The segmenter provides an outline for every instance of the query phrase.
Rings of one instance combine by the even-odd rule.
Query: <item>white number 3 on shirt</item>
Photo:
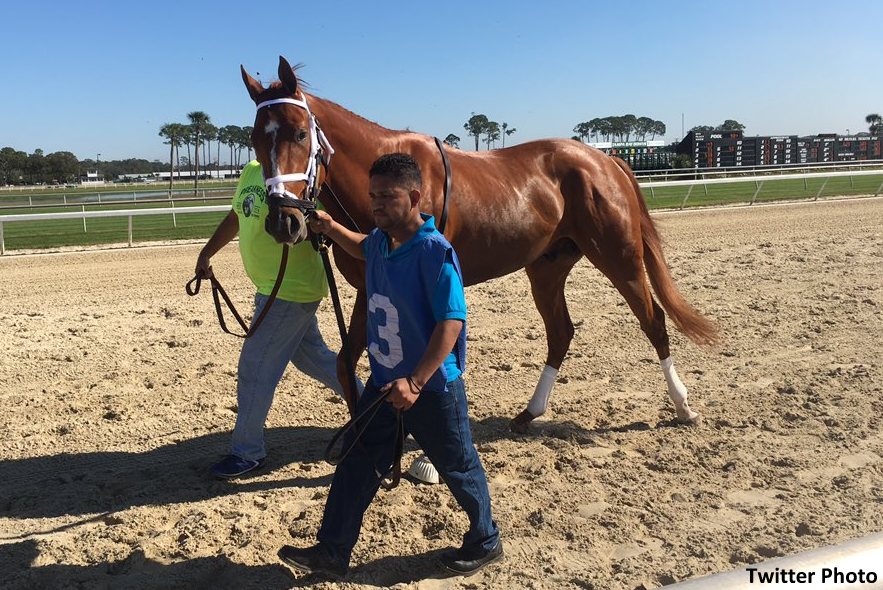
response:
[[[399,313],[388,297],[375,293],[370,298],[368,304],[368,313],[375,313],[379,308],[385,312],[386,320],[384,324],[378,325],[378,336],[387,343],[389,352],[385,355],[377,342],[371,342],[368,349],[373,358],[383,366],[390,369],[396,367],[403,359],[402,342],[399,336]]]

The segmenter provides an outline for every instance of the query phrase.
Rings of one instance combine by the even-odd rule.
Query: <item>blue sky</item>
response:
[[[524,2],[402,1],[244,2],[156,1],[147,3],[33,0],[3,4],[4,30],[0,43],[6,58],[0,104],[0,144],[28,152],[70,150],[81,159],[141,157],[166,161],[169,153],[157,133],[163,122],[186,122],[186,112],[204,110],[216,125],[251,125],[255,113],[239,76],[239,64],[266,83],[274,79],[279,54],[307,66],[300,72],[315,92],[387,127],[409,129],[443,137],[452,132],[467,140],[463,125],[473,111],[518,129],[511,142],[556,136],[570,137],[574,124],[597,117],[630,113],[664,121],[669,141],[680,137],[682,125],[718,124],[731,117],[746,125],[746,134],[807,134],[866,130],[865,114],[883,112],[883,3],[876,0],[827,1],[815,0],[619,2],[568,1]]]

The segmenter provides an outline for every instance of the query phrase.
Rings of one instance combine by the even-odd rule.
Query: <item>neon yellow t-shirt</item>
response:
[[[276,242],[265,230],[265,221],[268,212],[267,195],[260,163],[253,159],[243,170],[232,203],[239,222],[239,247],[242,260],[247,274],[261,294],[269,295],[275,283],[281,261],[282,245]],[[320,255],[315,251],[308,240],[290,248],[285,275],[277,295],[279,299],[301,303],[314,302],[322,299],[328,292],[328,285]]]

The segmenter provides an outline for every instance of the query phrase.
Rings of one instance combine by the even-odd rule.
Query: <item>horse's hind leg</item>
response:
[[[665,313],[653,298],[645,274],[641,244],[630,244],[628,238],[622,236],[619,244],[609,245],[600,251],[590,246],[586,253],[591,262],[605,274],[624,298],[639,322],[642,330],[650,341],[656,351],[661,364],[668,389],[669,396],[675,405],[678,421],[691,424],[697,422],[699,417],[687,404],[687,391],[674,369],[670,354],[669,336],[666,328]]]
[[[582,255],[575,243],[567,238],[556,242],[538,259],[525,268],[531,284],[532,293],[535,304],[544,322],[548,349],[546,363],[533,395],[526,409],[517,415],[510,423],[511,430],[521,433],[526,432],[530,422],[545,412],[558,371],[567,352],[574,334],[574,328],[568,312],[564,292],[565,281],[570,271]]]

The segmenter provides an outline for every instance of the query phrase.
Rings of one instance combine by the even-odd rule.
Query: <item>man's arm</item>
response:
[[[454,347],[464,324],[463,320],[449,319],[438,322],[433,331],[426,350],[410,377],[411,383],[406,379],[396,379],[386,386],[392,389],[388,401],[397,409],[407,410],[416,402],[420,392],[425,384],[440,367],[445,359]]]
[[[238,234],[239,228],[238,218],[235,212],[231,210],[226,217],[222,220],[217,228],[201,251],[198,257],[195,271],[197,276],[204,278],[208,278],[212,276],[212,270],[210,264],[211,257],[232,240]]]
[[[363,234],[349,230],[332,219],[330,215],[326,212],[321,210],[315,210],[310,218],[309,225],[311,230],[317,233],[325,234],[344,249],[351,256],[360,260],[365,260],[365,256],[362,249],[362,244],[367,236]]]

